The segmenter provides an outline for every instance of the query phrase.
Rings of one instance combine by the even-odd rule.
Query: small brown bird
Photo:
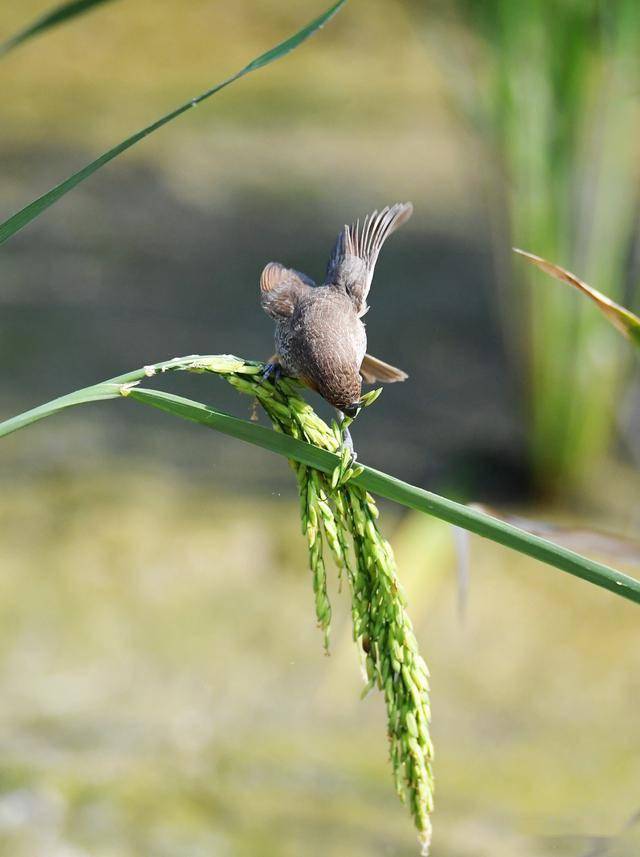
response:
[[[366,353],[367,339],[362,317],[370,309],[366,303],[380,249],[388,236],[409,219],[414,208],[411,203],[399,203],[366,216],[361,228],[359,220],[350,226],[345,225],[339,234],[330,258],[324,283],[319,287],[306,275],[275,262],[267,264],[260,278],[261,304],[266,313],[276,321],[275,339],[276,353],[265,367],[265,377],[275,372],[299,379],[315,390],[342,414],[353,418],[359,410],[362,383],[403,381],[408,377],[406,373]]]

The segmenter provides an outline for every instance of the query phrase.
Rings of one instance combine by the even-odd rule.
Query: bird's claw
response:
[[[353,441],[348,427],[343,425],[342,432],[343,449],[348,450],[350,455],[349,466],[352,466],[355,462],[357,458],[357,454],[354,449]]]
[[[356,465],[357,456],[354,450],[351,436],[347,426],[343,425],[341,429],[341,437],[342,441],[341,446],[337,451],[340,456],[340,461],[333,472],[331,479],[331,488],[334,489],[343,484],[352,478],[361,474],[364,468]]]
[[[272,377],[274,382],[279,381],[283,374],[281,366],[279,362],[270,362],[265,364],[262,372],[262,376],[263,380],[267,380]]]

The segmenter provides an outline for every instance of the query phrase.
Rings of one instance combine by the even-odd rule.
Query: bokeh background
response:
[[[637,311],[640,307],[638,281],[640,13],[635,2],[388,2],[354,2],[296,53],[227,89],[109,165],[2,247],[0,412],[6,417],[67,391],[157,360],[193,353],[233,353],[260,360],[272,354],[272,325],[258,306],[257,281],[264,263],[277,258],[320,279],[340,225],[394,200],[412,199],[415,216],[386,246],[377,268],[367,325],[371,352],[409,371],[409,382],[390,387],[352,430],[362,460],[421,486],[525,518],[553,537],[630,573],[639,571],[640,388],[636,355],[592,307],[510,255],[513,243],[557,261]],[[74,410],[3,440],[0,487],[0,853],[17,857],[261,855],[411,855],[417,852],[410,820],[392,792],[381,699],[359,700],[360,677],[350,642],[347,597],[336,592],[332,657],[322,657],[292,476],[281,459],[122,400]],[[471,587],[465,614],[459,613],[454,543],[448,526],[384,506],[384,526],[396,550],[421,645],[432,670],[437,790],[434,849],[436,857],[638,855],[640,656],[637,607],[479,539],[469,541]],[[323,10],[316,1],[116,0],[19,48],[1,61],[0,170],[6,216],[133,131],[231,73]],[[215,379],[180,377],[170,388],[247,417],[249,405]],[[23,0],[0,11],[0,39],[48,8],[42,0]]]

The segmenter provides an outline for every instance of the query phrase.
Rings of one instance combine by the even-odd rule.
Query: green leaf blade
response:
[[[275,47],[265,52],[260,56],[252,61],[244,68],[240,74],[245,74],[263,67],[294,50],[312,35],[316,32],[324,27],[346,2],[346,0],[339,0],[334,5],[295,34]]]
[[[611,299],[586,283],[569,271],[536,255],[517,248],[513,248],[516,253],[524,257],[528,261],[555,279],[567,283],[572,286],[594,302],[600,311],[614,327],[632,342],[636,347],[640,347],[640,317]]]
[[[262,54],[233,75],[186,102],[105,152],[95,160],[11,216],[0,225],[0,245],[22,229],[79,184],[112,160],[154,132],[223,89],[251,72],[267,65],[292,51],[320,29],[335,15],[347,0],[339,0],[334,5],[295,34],[268,51]]]
[[[111,0],[70,0],[70,2],[56,6],[16,33],[5,41],[0,43],[0,57],[5,56],[13,49],[57,25],[65,23],[71,19],[90,11],[97,6],[101,6]]]
[[[8,435],[35,422],[55,414],[67,408],[86,403],[117,398],[121,397],[121,385],[104,382],[99,384],[70,393],[0,423],[0,437]]]
[[[108,399],[119,398],[123,395],[123,388],[159,373],[167,371],[184,369],[202,359],[197,354],[181,358],[175,358],[135,370],[57,398],[0,423],[0,437],[8,435],[20,429],[75,405]],[[225,363],[230,366],[235,365],[231,361],[239,359],[226,355],[218,355],[213,358],[208,358],[213,366],[221,367]]]
[[[380,471],[363,465],[363,473],[353,480],[370,492],[420,512],[428,514],[531,557],[612,592],[624,598],[640,604],[640,581],[609,567],[485,513],[412,485]],[[253,444],[331,474],[340,463],[340,456],[279,433],[215,410],[202,404],[168,393],[136,387],[129,392],[130,398],[172,414],[208,426],[228,435]]]

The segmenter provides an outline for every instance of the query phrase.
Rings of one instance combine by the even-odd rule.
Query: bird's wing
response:
[[[366,383],[373,383],[377,381],[385,383],[390,383],[407,380],[408,376],[407,373],[366,353],[360,368],[360,375]]]
[[[344,226],[337,239],[330,258],[325,280],[325,284],[342,286],[353,299],[360,317],[367,311],[366,299],[370,288],[377,259],[381,248],[388,236],[409,219],[413,211],[412,203],[408,202],[385,207],[380,213],[376,211],[366,216],[361,228],[359,220],[350,226]]]
[[[271,262],[266,265],[261,275],[260,282],[261,306],[268,315],[277,320],[291,316],[296,302],[301,297],[308,293],[316,284],[304,274],[293,269],[289,269],[276,262]]]

